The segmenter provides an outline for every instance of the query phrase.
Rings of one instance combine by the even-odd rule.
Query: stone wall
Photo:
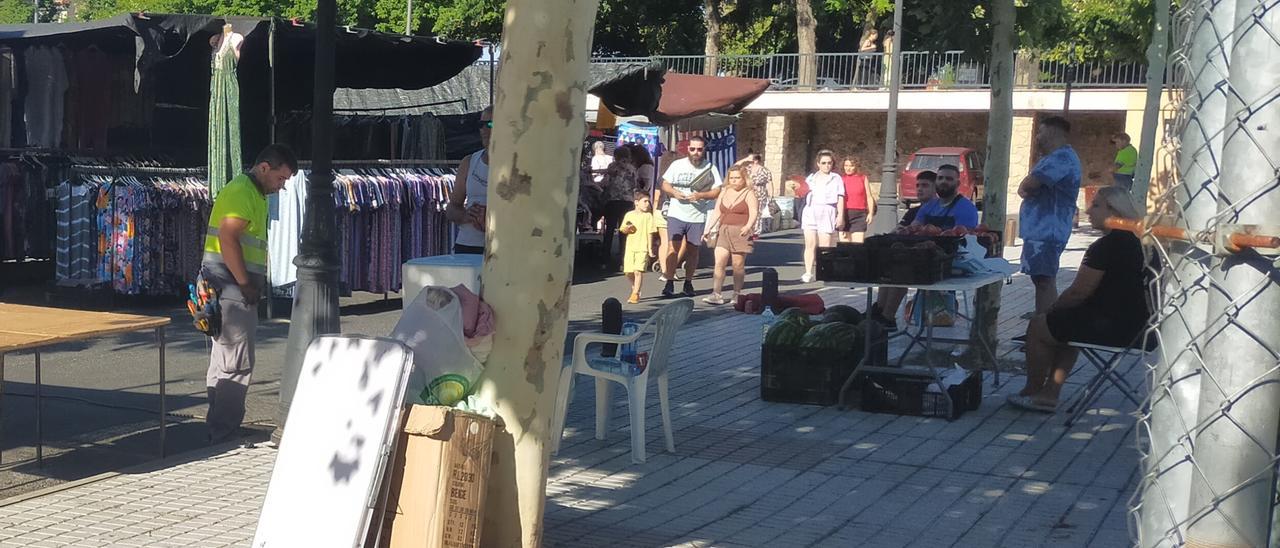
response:
[[[829,148],[837,154],[837,164],[848,155],[857,158],[873,184],[873,192],[879,193],[886,126],[886,113],[869,111],[822,112],[745,113],[738,127],[739,154],[744,154],[749,149],[766,150],[766,162],[780,179],[813,171],[814,156],[820,149]],[[924,147],[953,146],[966,147],[985,152],[988,120],[987,112],[929,112],[910,111],[898,113],[898,154],[901,162],[912,152]],[[1069,118],[1073,125],[1072,144],[1081,158],[1085,185],[1092,181],[1103,182],[1115,151],[1109,141],[1112,133],[1125,130],[1124,112],[1097,113],[1073,112]],[[1016,113],[1014,124],[1009,187],[1009,213],[1016,214],[1019,205],[1015,188],[1035,163],[1033,140],[1035,120],[1054,113]]]

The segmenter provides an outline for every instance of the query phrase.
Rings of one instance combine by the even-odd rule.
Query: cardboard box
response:
[[[390,482],[381,546],[393,548],[462,548],[479,546],[488,475],[492,464],[492,448],[496,425],[492,419],[441,406],[413,405],[407,413],[397,452],[389,470]]]

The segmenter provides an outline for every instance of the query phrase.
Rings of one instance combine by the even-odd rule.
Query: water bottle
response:
[[[772,306],[767,306],[761,314],[762,326],[762,346],[767,339],[767,334],[769,329],[776,319]]]
[[[635,341],[621,345],[619,358],[628,371],[634,373],[637,368],[637,353]],[[621,335],[626,336],[634,335],[639,329],[639,325],[632,322],[628,322],[622,325]]]

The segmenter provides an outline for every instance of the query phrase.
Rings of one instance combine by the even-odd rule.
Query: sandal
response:
[[[638,304],[640,299],[640,293],[632,293],[629,298],[626,302],[629,304]]]
[[[724,299],[720,293],[713,293],[713,294],[703,299],[704,303],[715,305],[721,305],[726,304],[727,301]]]
[[[1036,402],[1031,396],[1024,396],[1013,394],[1007,397],[1007,402],[1013,406],[1024,410],[1048,413],[1056,413],[1056,405],[1049,405]]]

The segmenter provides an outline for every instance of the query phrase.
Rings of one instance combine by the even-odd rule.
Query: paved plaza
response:
[[[605,441],[594,440],[594,388],[580,377],[570,409],[564,442],[550,469],[545,526],[547,546],[1090,546],[1127,546],[1126,509],[1137,479],[1133,406],[1112,388],[1071,428],[1064,427],[1062,417],[1019,411],[1004,404],[1005,395],[1021,387],[1021,377],[1008,370],[997,389],[987,374],[983,406],[955,421],[760,401],[759,393],[759,318],[739,314],[706,312],[699,302],[699,311],[678,337],[673,354],[671,396],[677,452],[664,452],[656,391],[651,391],[647,413],[648,462],[632,464],[625,397],[615,389],[612,426]],[[212,547],[249,545],[276,451],[262,446],[211,448],[0,502],[0,546],[101,546]],[[1032,301],[1030,281],[1020,275],[1003,292],[1001,340],[1020,333]],[[1092,236],[1078,233],[1064,257],[1060,289],[1066,288]],[[845,301],[862,309],[863,293],[829,287],[817,290],[829,304]],[[1019,364],[1022,356],[1006,343],[999,350],[1005,364]],[[1091,372],[1082,366],[1066,393],[1076,390]],[[1140,382],[1141,367],[1128,374]]]

